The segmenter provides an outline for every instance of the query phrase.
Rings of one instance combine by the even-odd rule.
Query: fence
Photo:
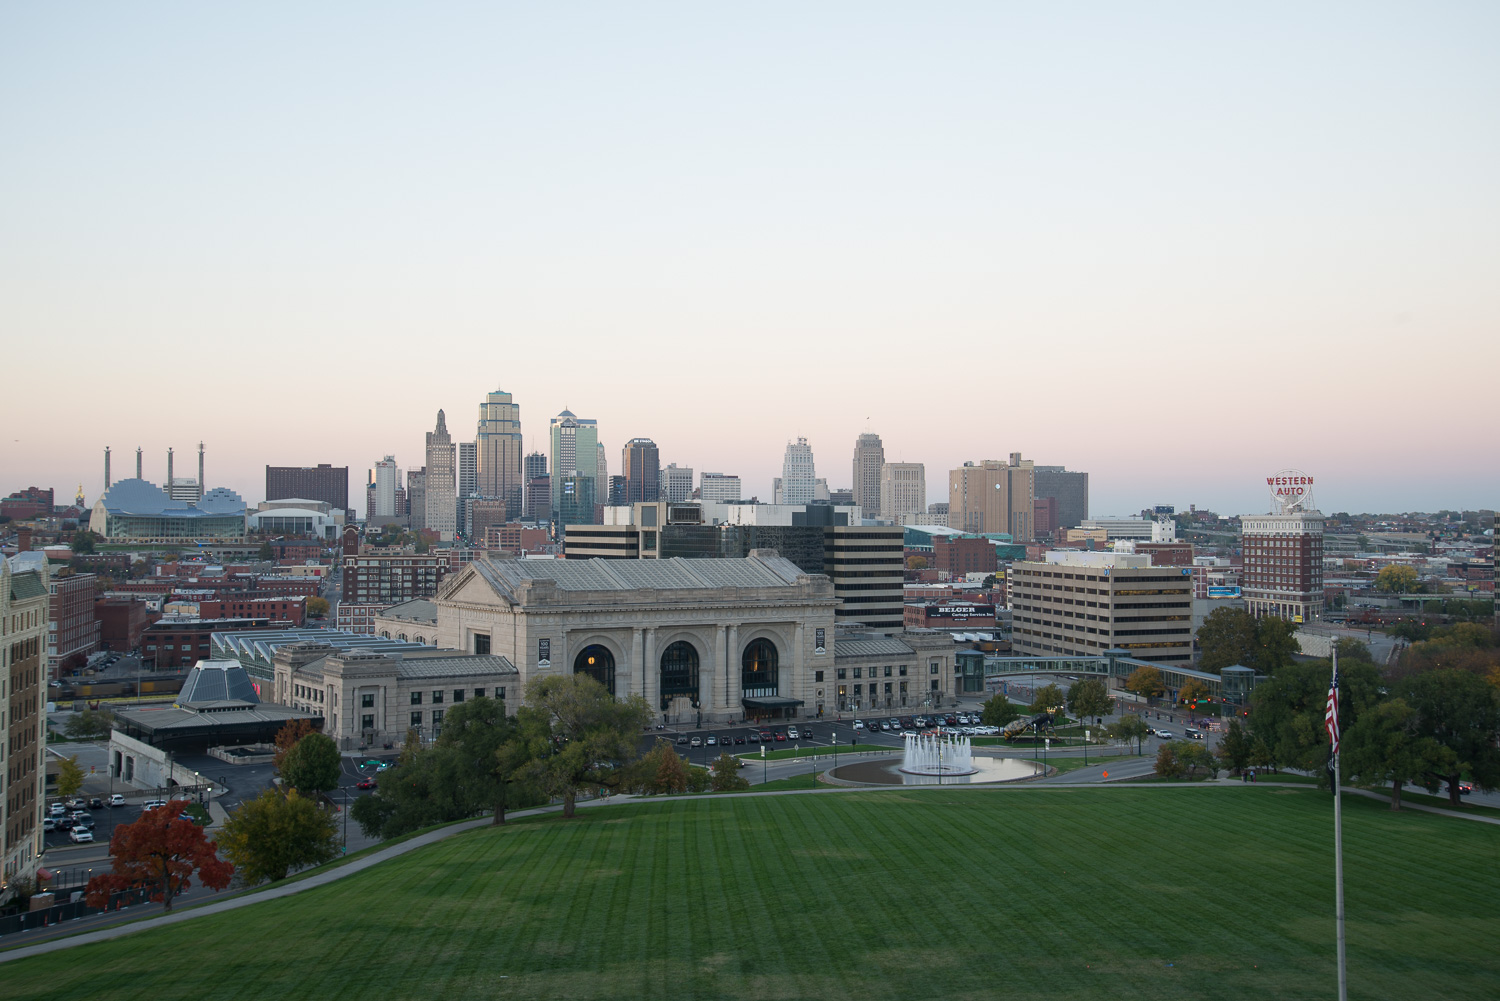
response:
[[[81,897],[75,901],[71,900],[48,908],[11,915],[0,916],[0,940],[12,935],[50,927],[94,914],[116,910],[147,902],[150,890],[132,889],[111,894],[108,905],[102,908],[89,906]]]

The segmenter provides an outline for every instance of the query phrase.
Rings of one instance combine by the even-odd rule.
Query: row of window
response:
[[[836,680],[846,680],[848,672],[852,671],[852,678],[857,679],[861,678],[864,668],[856,667],[852,668],[836,668]],[[871,665],[868,669],[870,678],[877,677],[882,668]],[[896,669],[902,678],[908,675],[908,666],[902,663]],[[891,677],[893,670],[892,665],[883,666],[884,677]]]

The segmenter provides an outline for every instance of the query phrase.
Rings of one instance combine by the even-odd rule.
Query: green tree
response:
[[[162,807],[144,811],[136,822],[116,825],[110,841],[112,872],[93,877],[86,886],[86,899],[90,906],[106,908],[112,893],[125,889],[144,888],[150,890],[150,899],[164,901],[164,910],[171,912],[173,898],[191,886],[191,877],[196,872],[202,885],[221,890],[229,884],[234,865],[217,858],[217,843],[207,840],[203,827],[179,817],[190,804],[185,800],[172,800]]]
[[[676,751],[670,741],[658,738],[651,749],[638,761],[633,770],[637,778],[630,784],[645,795],[678,794],[686,792],[688,785],[687,763]]]
[[[1330,751],[1324,720],[1331,667],[1327,660],[1292,664],[1257,686],[1251,696],[1250,728],[1252,733],[1264,742],[1272,762],[1320,774],[1323,784],[1331,784]],[[1375,665],[1357,662],[1340,665],[1340,694],[1341,724],[1346,730],[1353,726],[1363,712],[1381,700],[1383,682]]]
[[[1343,736],[1341,744],[1341,766],[1350,778],[1366,784],[1390,782],[1392,787],[1391,810],[1400,810],[1402,785],[1408,782],[1420,784],[1435,792],[1439,784],[1439,777],[1456,771],[1457,759],[1452,749],[1441,744],[1432,736],[1422,733],[1420,714],[1401,698],[1394,698],[1374,706]]]
[[[1358,661],[1373,663],[1373,659],[1369,647],[1363,642],[1350,637],[1339,638],[1335,643],[1334,647],[1340,660],[1344,662]]]
[[[1252,740],[1238,718],[1230,720],[1218,742],[1217,753],[1225,767],[1237,774],[1242,774],[1249,765],[1252,753]]]
[[[96,542],[97,536],[90,530],[79,530],[74,533],[70,545],[73,552],[79,554],[92,554],[96,552]]]
[[[1150,728],[1146,721],[1135,714],[1125,714],[1109,728],[1108,733],[1112,738],[1123,740],[1128,742],[1132,740],[1136,742],[1138,755],[1142,754],[1143,740],[1150,732]]]
[[[59,794],[66,798],[70,798],[77,794],[82,787],[85,777],[76,755],[60,761],[56,785]]]
[[[324,598],[317,596],[311,596],[307,598],[305,611],[307,615],[312,618],[321,618],[326,617],[330,610],[329,602]]]
[[[1067,701],[1065,693],[1058,685],[1050,683],[1035,691],[1033,702],[1030,708],[1033,713],[1049,712],[1059,707],[1065,706]]]
[[[1127,679],[1124,686],[1127,690],[1148,699],[1161,695],[1165,691],[1159,669],[1151,666],[1143,666],[1134,670]]]
[[[337,787],[342,768],[341,756],[336,743],[333,739],[320,733],[311,733],[297,742],[285,756],[280,771],[286,784],[305,793],[325,792]]]
[[[1217,672],[1226,667],[1237,665],[1252,667],[1257,654],[1256,620],[1245,609],[1221,608],[1210,613],[1199,629],[1196,638],[1200,651],[1200,669],[1206,672]]]
[[[284,879],[292,870],[329,861],[339,856],[341,850],[337,825],[332,813],[292,789],[284,796],[274,789],[268,789],[236,809],[224,826],[219,841],[222,852],[249,885]]]
[[[1021,714],[1020,708],[1011,703],[1006,695],[996,694],[983,703],[982,712],[982,721],[985,725],[1003,727],[1018,718]]]
[[[1388,593],[1407,594],[1419,590],[1418,573],[1414,567],[1397,564],[1388,564],[1379,571],[1376,581],[1377,590]]]
[[[578,792],[593,788],[614,789],[628,773],[624,769],[637,757],[636,737],[653,716],[649,707],[639,694],[618,701],[599,683],[585,674],[539,676],[527,684],[525,705],[518,714],[519,725],[536,750],[526,772],[533,784],[545,794],[562,798],[564,818],[574,817]]]
[[[1298,626],[1288,620],[1272,616],[1266,616],[1256,620],[1256,635],[1257,649],[1251,663],[1247,664],[1259,673],[1272,675],[1284,667],[1293,663],[1296,654],[1300,653],[1300,644],[1295,635]]]
[[[275,555],[274,550],[269,540],[262,542],[258,552],[258,559],[262,561],[271,561],[275,559]]]
[[[64,725],[64,731],[71,739],[97,739],[109,736],[112,727],[113,715],[105,711],[87,708],[71,715]]]
[[[489,809],[493,810],[492,825],[503,824],[507,780],[513,776],[515,767],[509,758],[502,759],[499,752],[518,734],[515,718],[506,716],[504,702],[486,697],[477,697],[454,706],[447,711],[437,745],[445,752],[450,750],[458,766],[455,780],[458,786],[452,793],[454,800],[464,799],[468,801],[470,815]]]
[[[1424,672],[1404,679],[1394,694],[1406,700],[1418,713],[1417,735],[1430,737],[1453,752],[1452,765],[1438,776],[1446,781],[1451,805],[1460,806],[1459,779],[1466,770],[1475,784],[1488,791],[1500,786],[1500,749],[1495,740],[1500,728],[1500,691],[1478,675],[1455,669]]]
[[[1067,693],[1067,703],[1069,710],[1076,718],[1101,717],[1111,711],[1112,703],[1106,684],[1102,680],[1095,678],[1083,678],[1071,685]]]
[[[749,781],[740,774],[739,760],[729,752],[723,752],[712,764],[711,789],[716,792],[727,792],[748,789],[750,785]]]

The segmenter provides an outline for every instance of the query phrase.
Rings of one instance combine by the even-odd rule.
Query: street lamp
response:
[[[763,763],[763,784],[765,784],[768,778],[768,767],[766,761],[766,747],[763,741],[760,746],[760,751]]]

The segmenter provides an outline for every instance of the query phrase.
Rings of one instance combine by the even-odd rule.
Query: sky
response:
[[[597,420],[615,473],[627,438],[654,438],[665,463],[736,474],[766,500],[788,439],[806,436],[831,487],[849,487],[855,436],[880,433],[888,460],[926,463],[929,501],[945,500],[948,468],[1010,454],[1090,472],[1092,514],[1123,514],[1162,502],[1241,514],[1268,510],[1265,477],[1288,467],[1313,473],[1325,512],[1496,507],[1494,384],[1500,363],[1500,6],[1492,3],[992,3],[633,3],[11,4],[0,7],[0,494],[33,484],[98,496],[106,445],[120,478],[143,446],[146,479],[161,482],[170,445],[191,477],[204,440],[209,482],[261,500],[265,465],[350,465],[352,501],[383,454],[416,468],[440,407],[457,438],[468,436],[484,393],[503,388],[520,402],[527,450],[544,449],[547,418],[564,408]]]

